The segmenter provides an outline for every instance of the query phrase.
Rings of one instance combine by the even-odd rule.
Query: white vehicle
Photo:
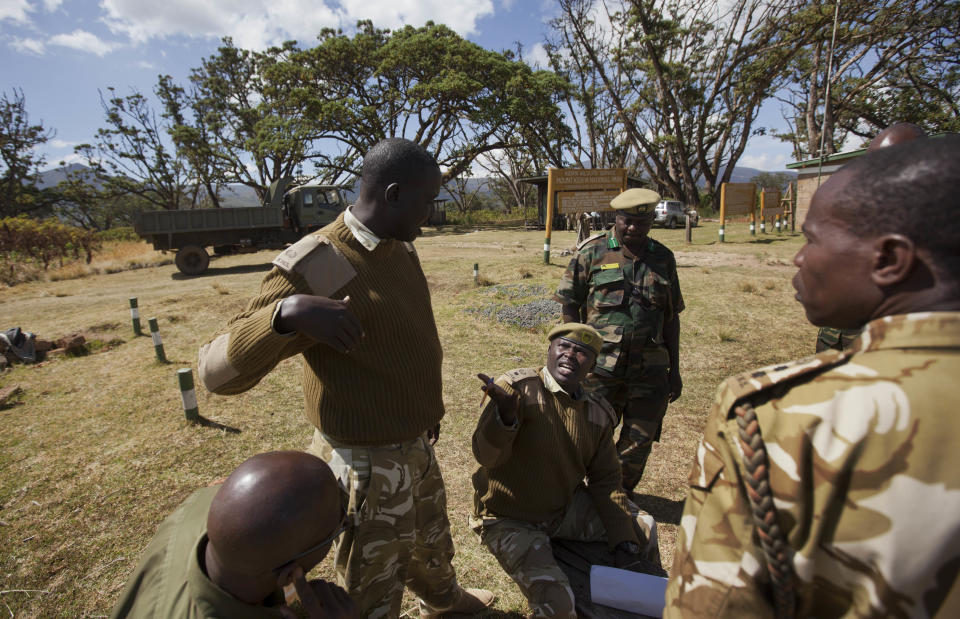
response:
[[[674,228],[680,226],[685,226],[686,215],[689,214],[691,219],[691,226],[697,226],[699,219],[699,215],[695,210],[691,209],[687,210],[682,202],[674,200],[662,200],[656,205],[654,224],[663,226],[667,228]]]

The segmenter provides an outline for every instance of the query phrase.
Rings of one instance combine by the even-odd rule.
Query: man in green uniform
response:
[[[589,238],[578,246],[578,252],[565,271],[555,297],[562,306],[563,322],[585,322],[601,332],[603,344],[590,385],[610,402],[623,421],[617,448],[622,468],[623,487],[630,492],[639,482],[654,441],[658,441],[668,402],[676,400],[681,395],[682,383],[679,367],[679,314],[684,308],[673,252],[648,236],[660,197],[655,191],[635,188],[622,193],[610,203],[617,213],[613,229]]]
[[[871,141],[867,149],[868,152],[927,136],[922,128],[912,123],[895,123],[882,131]],[[821,327],[818,332],[815,352],[821,352],[828,349],[841,350],[848,350],[861,332],[861,325],[851,328]]]
[[[583,391],[581,383],[592,368],[602,345],[600,335],[590,326],[568,322],[552,329],[545,368],[511,370],[494,381],[483,374],[478,375],[491,400],[483,410],[473,437],[473,452],[480,465],[473,478],[475,493],[474,527],[481,539],[524,593],[536,617],[576,617],[574,597],[567,578],[552,556],[550,538],[584,541],[606,541],[615,552],[616,565],[624,567],[643,557],[658,557],[655,521],[630,502],[620,486],[620,470],[612,437],[617,415],[603,398]]]
[[[160,525],[115,605],[110,618],[186,618],[219,617],[238,619],[296,618],[292,610],[285,606],[281,587],[295,590],[308,617],[354,619],[360,617],[347,593],[335,585],[321,580],[307,582],[303,576],[325,557],[333,540],[343,531],[345,525],[338,484],[328,466],[313,455],[293,451],[262,453],[245,461],[221,484],[198,490]]]
[[[960,421],[954,413],[960,404],[956,381],[960,368],[960,136],[914,141],[869,153],[838,171],[815,192],[803,229],[807,242],[795,257],[797,298],[813,325],[866,326],[851,350],[833,352],[732,377],[721,386],[695,459],[668,589],[665,617],[793,617],[960,617]]]
[[[200,349],[199,375],[213,393],[234,394],[251,388],[282,360],[302,353],[306,418],[316,427],[310,450],[330,464],[345,492],[351,526],[335,549],[338,579],[367,617],[398,617],[405,585],[426,601],[426,616],[447,612],[477,612],[494,602],[492,592],[460,588],[451,562],[454,552],[447,514],[445,488],[433,449],[444,412],[442,396],[442,351],[433,315],[428,286],[413,245],[441,185],[441,173],[432,155],[410,140],[391,138],[376,144],[364,157],[358,201],[328,226],[305,237],[279,255],[261,285],[260,294],[217,335]]]

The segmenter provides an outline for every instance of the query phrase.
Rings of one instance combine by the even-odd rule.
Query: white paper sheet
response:
[[[591,598],[593,603],[654,617],[662,617],[665,601],[665,594],[667,579],[663,577],[639,573],[606,566],[592,565],[590,577]]]

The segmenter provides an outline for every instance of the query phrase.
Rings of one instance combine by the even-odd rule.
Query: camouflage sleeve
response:
[[[613,439],[613,425],[605,428],[598,448],[587,468],[587,487],[605,529],[608,544],[611,549],[621,542],[628,541],[639,543],[634,527],[627,496],[621,486],[620,464]]]
[[[554,296],[554,300],[563,305],[573,305],[582,308],[586,301],[589,290],[588,280],[589,274],[589,266],[586,256],[586,252],[579,251],[570,261],[562,277],[557,290]]]
[[[715,408],[704,431],[689,478],[689,488],[681,521],[674,559],[666,594],[665,618],[730,616],[735,617],[773,616],[773,610],[765,595],[767,573],[762,552],[753,542],[754,528],[748,498],[738,472],[735,456],[736,421],[729,420]]]
[[[672,314],[668,319],[671,320],[681,313],[685,308],[685,306],[680,287],[676,261],[674,256],[671,256],[670,265],[671,300]]]
[[[520,406],[517,413],[517,422],[512,426],[506,426],[501,419],[495,403],[490,399],[481,413],[478,425],[472,437],[472,447],[475,458],[480,465],[489,468],[499,466],[508,460],[512,451],[512,446],[522,419],[522,409],[523,403],[521,398]],[[509,394],[513,394],[515,391],[505,376],[501,376],[495,382]]]
[[[201,380],[209,391],[220,394],[234,394],[243,392],[253,387],[282,360],[297,354],[314,344],[310,338],[300,335],[283,335],[273,329],[273,320],[279,300],[297,293],[309,294],[310,290],[296,274],[289,274],[275,267],[263,280],[259,295],[251,300],[245,309],[230,320],[225,330],[219,333],[201,347],[199,353],[198,373]]]

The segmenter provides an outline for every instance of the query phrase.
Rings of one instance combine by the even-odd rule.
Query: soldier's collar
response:
[[[572,394],[559,384],[549,371],[545,365],[539,372],[542,380],[547,390],[553,393],[564,393],[576,401],[582,399],[584,392],[582,386],[578,387],[577,395]]]

